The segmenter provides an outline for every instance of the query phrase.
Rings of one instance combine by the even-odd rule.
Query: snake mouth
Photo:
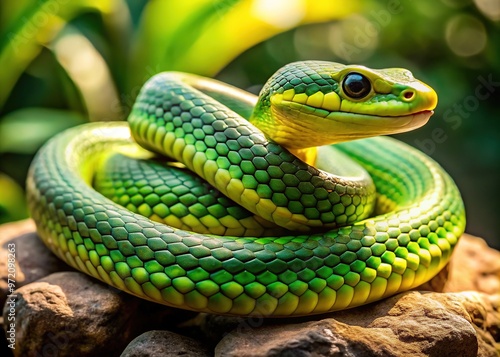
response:
[[[332,126],[342,130],[338,132],[339,137],[345,137],[346,139],[360,138],[381,135],[390,135],[410,131],[419,128],[426,124],[435,111],[429,110],[423,110],[411,114],[396,116],[381,116],[361,114],[337,112],[330,113],[324,120],[332,122],[328,126]]]
[[[270,136],[275,141],[290,149],[298,149],[331,144],[382,135],[389,135],[401,133],[416,129],[426,124],[434,112],[430,110],[423,110],[408,114],[391,116],[387,113],[382,116],[377,115],[335,111],[328,111],[310,106],[305,104],[289,102],[284,105],[272,107],[276,121],[275,126],[280,130],[274,130]],[[296,140],[299,135],[302,140]]]
[[[344,112],[329,112],[331,113],[324,118],[330,120],[339,122],[370,127],[376,126],[381,128],[385,127],[390,128],[404,128],[408,130],[414,129],[426,124],[429,119],[435,111],[429,110],[424,110],[413,113],[402,115],[392,115],[388,114],[383,116],[367,114],[363,114]]]
[[[314,118],[314,125],[324,129],[329,126],[326,122],[331,121],[348,125],[349,127],[354,126],[362,126],[366,128],[377,128],[382,131],[377,135],[397,133],[391,131],[398,128],[404,131],[409,131],[425,125],[434,112],[433,110],[422,110],[411,113],[403,114],[392,114],[387,112],[382,115],[367,114],[351,112],[335,111],[330,111],[323,108],[295,102],[291,101],[281,100],[281,110],[278,106],[274,113],[289,115],[291,119],[295,117],[297,122],[303,121],[304,124],[308,122],[312,123],[312,118]]]
[[[382,111],[383,115],[379,115],[363,113],[356,113],[351,111],[329,110],[323,107],[318,107],[308,104],[300,103],[281,99],[274,103],[278,105],[273,109],[276,114],[288,115],[298,121],[304,120],[305,122],[309,121],[308,117],[315,117],[322,123],[322,119],[333,120],[333,121],[371,127],[381,127],[385,126],[388,128],[407,127],[406,131],[418,128],[426,124],[430,117],[434,113],[433,108],[402,114],[393,114],[387,111],[385,112]]]

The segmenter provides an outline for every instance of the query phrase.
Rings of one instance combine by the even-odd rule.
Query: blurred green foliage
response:
[[[182,70],[215,77],[256,93],[271,74],[282,65],[297,60],[316,59],[363,64],[372,67],[404,67],[435,88],[441,98],[435,115],[424,128],[398,137],[435,158],[455,179],[463,194],[468,214],[468,232],[483,236],[494,246],[500,247],[500,238],[496,230],[496,221],[499,217],[494,198],[500,196],[500,120],[500,0],[466,0],[412,1],[408,0],[358,1],[314,0],[192,0],[188,1],[88,0],[19,0],[15,2],[0,1],[0,149],[0,222],[19,219],[26,215],[22,190],[29,163],[42,143],[59,131],[86,121],[125,119],[143,82],[156,73],[165,70]]]

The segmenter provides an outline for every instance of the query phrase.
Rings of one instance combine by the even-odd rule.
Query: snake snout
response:
[[[405,89],[401,94],[401,99],[404,101],[408,101],[406,102],[412,101],[415,96],[415,91],[412,89]]]
[[[417,80],[399,93],[399,99],[403,102],[408,103],[415,113],[425,111],[431,111],[435,109],[437,105],[438,99],[437,93],[432,88],[425,84]]]

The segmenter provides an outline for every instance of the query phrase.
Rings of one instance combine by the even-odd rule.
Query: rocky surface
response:
[[[50,252],[36,234],[34,222],[30,220],[26,220],[21,222],[2,225],[0,232],[0,306],[4,305],[9,288],[8,284],[9,272],[8,262],[10,257],[14,262],[14,270],[11,269],[11,274],[10,278],[15,281],[15,287],[19,288],[27,284],[35,281],[52,273],[72,269]]]
[[[137,299],[131,299],[127,294],[120,294],[78,272],[63,272],[53,274],[20,288],[16,292],[16,319],[18,323],[16,327],[16,355],[33,356],[40,352],[44,355],[71,356],[109,354],[117,350],[123,349],[131,338],[134,326],[131,326],[132,315],[137,308]],[[7,303],[4,309],[4,321],[6,321],[10,310]]]
[[[454,292],[472,290],[483,292],[489,294],[498,294],[500,291],[500,251],[489,248],[485,240],[465,234],[461,237],[458,247],[454,250],[452,261],[451,261],[447,270],[447,274],[442,274],[436,279],[431,280],[431,283],[442,280],[441,289],[430,289],[441,292]]]
[[[31,220],[0,226],[0,277],[0,300],[7,296],[8,246],[14,243],[16,248],[16,298],[4,304],[3,317],[7,341],[0,341],[2,356],[10,353],[16,356],[93,356],[97,355],[124,356],[392,356],[500,356],[500,252],[489,248],[483,240],[465,234],[456,248],[450,265],[435,278],[415,291],[405,293],[362,307],[326,315],[288,319],[238,318],[201,314],[172,309],[135,298],[61,264],[38,240]],[[9,316],[15,312],[15,350],[9,349]]]
[[[206,346],[194,339],[168,331],[158,330],[153,330],[143,334],[134,339],[121,354],[122,357],[130,357],[163,356],[167,357],[174,356],[192,356],[207,357],[212,355]]]
[[[101,283],[97,280],[75,271],[55,273],[17,289],[15,293],[15,318],[16,324],[15,333],[16,347],[14,351],[16,356],[36,356],[40,354],[54,356],[78,356],[117,355],[118,351],[122,351],[133,338],[148,328],[156,325],[170,317],[172,309],[154,304],[154,310],[148,309],[149,303]],[[8,298],[3,311],[3,319],[8,323],[12,308]]]
[[[216,356],[278,356],[289,355],[306,356],[445,356],[478,356],[496,356],[492,335],[499,326],[499,320],[493,323],[487,322],[487,311],[498,315],[500,307],[500,299],[479,293],[426,293],[415,291],[397,295],[374,304],[325,316],[296,324],[280,324],[262,327],[249,332],[237,328],[223,338],[216,348]],[[479,337],[476,331],[485,331],[484,336]]]

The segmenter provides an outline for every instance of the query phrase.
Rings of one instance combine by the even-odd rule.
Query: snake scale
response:
[[[455,183],[438,164],[412,147],[384,135],[410,130],[425,125],[438,101],[436,93],[404,69],[375,70],[360,66],[317,61],[291,63],[276,72],[263,87],[259,97],[211,79],[171,71],[156,75],[143,86],[127,122],[93,123],[67,130],[50,140],[38,153],[31,166],[27,181],[28,203],[40,237],[57,256],[75,268],[124,291],[149,300],[179,308],[226,315],[295,316],[323,313],[358,306],[416,287],[430,279],[445,266],[465,226],[464,206]]]

